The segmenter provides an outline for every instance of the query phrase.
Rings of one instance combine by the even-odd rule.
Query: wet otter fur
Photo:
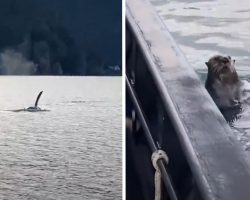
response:
[[[206,88],[209,93],[218,107],[221,108],[226,108],[235,106],[239,105],[241,101],[242,91],[242,85],[243,85],[239,78],[235,68],[235,60],[232,60],[230,56],[225,56],[218,55],[211,57],[205,64],[207,65],[208,71],[207,77],[205,85]]]

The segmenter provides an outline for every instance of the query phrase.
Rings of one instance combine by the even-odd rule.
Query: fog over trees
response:
[[[122,5],[121,0],[75,0],[71,1],[67,0],[27,0],[23,1],[17,0],[0,0],[0,74],[47,75],[121,75],[121,71],[122,27]]]

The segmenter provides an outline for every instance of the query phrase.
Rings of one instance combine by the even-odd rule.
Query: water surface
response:
[[[207,70],[205,63],[211,56],[218,54],[229,55],[236,60],[236,69],[241,78],[250,81],[250,1],[220,0],[150,0],[169,30],[190,64],[193,67],[200,77],[202,82],[204,83],[206,78]],[[231,125],[239,140],[242,142],[244,149],[250,150],[250,107],[246,103],[239,112]]]
[[[30,77],[1,76],[0,81],[0,178],[0,199],[16,200],[39,199],[39,200],[56,199],[67,200],[71,199],[78,200],[86,199],[101,200],[122,199],[122,168],[121,157],[122,137],[121,132],[122,116],[121,77]],[[36,97],[40,90],[44,91],[39,103],[39,108],[51,110],[47,112],[13,112],[8,110],[21,109],[25,107],[33,106]]]

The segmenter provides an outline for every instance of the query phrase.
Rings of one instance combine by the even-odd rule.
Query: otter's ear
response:
[[[205,62],[205,63],[208,69],[209,67],[210,69],[210,63],[209,62]]]

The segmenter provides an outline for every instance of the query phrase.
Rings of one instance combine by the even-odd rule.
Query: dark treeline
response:
[[[122,19],[122,9],[121,0],[75,0],[71,1],[67,0],[27,0],[23,1],[17,0],[0,0],[0,74],[4,74],[57,75],[121,75],[121,51],[122,47],[121,42],[122,33],[121,29]]]

